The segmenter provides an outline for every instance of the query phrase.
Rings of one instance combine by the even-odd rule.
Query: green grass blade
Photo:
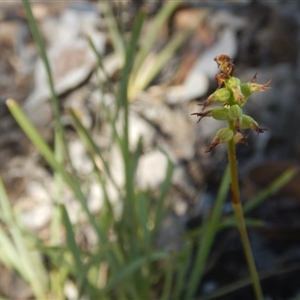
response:
[[[29,0],[23,0],[23,4],[28,20],[31,31],[35,41],[38,47],[41,58],[45,67],[48,81],[48,85],[50,89],[51,98],[51,102],[55,118],[57,125],[57,134],[59,139],[60,139],[65,151],[69,163],[72,169],[73,180],[77,181],[75,185],[78,185],[78,177],[75,169],[73,166],[68,149],[65,135],[62,124],[61,117],[60,106],[58,98],[55,91],[54,83],[52,75],[51,68],[46,52],[46,48],[41,35],[39,31],[37,23],[34,17],[32,12],[31,7]]]
[[[61,204],[60,207],[62,218],[66,231],[66,236],[67,244],[71,252],[74,259],[75,265],[76,270],[77,274],[81,274],[83,271],[83,264],[81,260],[81,252],[79,248],[75,239],[75,234],[73,230],[73,227],[71,223],[66,209],[64,205]]]
[[[245,204],[243,208],[244,214],[248,213],[249,212],[262,203],[265,199],[278,191],[294,178],[294,177],[300,169],[292,167],[283,172],[280,176],[273,181],[268,187],[264,189],[257,195],[248,200],[246,204]]]
[[[220,186],[218,192],[216,200],[211,217],[204,229],[203,235],[197,253],[193,271],[190,280],[186,294],[185,299],[193,299],[194,296],[203,276],[205,269],[206,262],[208,258],[212,245],[220,223],[220,219],[222,208],[228,194],[230,179],[229,172],[229,168],[227,167],[224,173],[222,181]]]
[[[174,169],[174,164],[170,161],[172,160],[168,159],[168,162],[165,179],[162,185],[160,190],[160,194],[157,201],[157,205],[155,213],[155,218],[153,231],[153,235],[156,235],[157,231],[158,230],[161,223],[163,217],[164,207],[165,200],[170,188],[172,181],[172,177]]]
[[[60,241],[60,232],[61,216],[60,211],[58,206],[61,202],[62,197],[63,179],[59,173],[55,172],[54,176],[55,188],[54,195],[54,199],[55,205],[53,209],[53,215],[51,221],[50,229],[51,235],[51,244],[54,245],[59,245]],[[59,135],[58,129],[57,129],[54,136],[55,139],[54,143],[56,146],[54,150],[55,159],[58,163],[62,165],[64,156],[63,153],[63,145]]]
[[[86,199],[82,192],[79,184],[71,176],[65,169],[62,165],[58,163],[56,159],[54,154],[50,148],[27,118],[26,116],[15,101],[11,99],[7,99],[7,105],[10,111],[22,129],[43,157],[47,162],[55,171],[59,173],[65,182],[70,188],[76,196],[94,228],[97,232],[101,242],[105,244],[107,241],[106,234],[102,231],[88,207]]]
[[[48,60],[46,52],[44,43],[38,28],[38,26],[31,9],[30,1],[28,0],[22,0],[24,9],[25,9],[31,31],[35,41],[38,47],[40,55],[46,69],[47,76],[48,80],[48,83],[50,90],[52,98],[52,105],[55,117],[57,121],[61,127],[60,116],[59,104],[58,99],[55,92],[53,79],[52,76],[50,64]]]
[[[138,206],[137,212],[137,216],[138,216],[141,229],[143,237],[142,238],[143,242],[142,245],[145,251],[146,255],[150,255],[151,246],[150,231],[148,227],[149,215],[149,200],[145,194],[141,192],[138,195],[137,199],[138,203],[137,208]]]
[[[93,162],[95,162],[95,159],[100,158],[101,162],[103,165],[106,173],[114,186],[119,193],[120,195],[120,190],[117,184],[111,174],[109,166],[106,159],[103,157],[99,148],[96,144],[90,133],[88,131],[83,125],[79,118],[77,113],[73,110],[70,111],[70,112],[75,125],[77,131],[81,139],[84,143],[85,144],[88,151],[91,155],[93,158],[94,156]]]
[[[78,195],[78,188],[71,178],[70,176],[62,165],[58,163],[53,152],[48,145],[44,140],[36,129],[30,122],[17,103],[17,102],[12,99],[8,99],[6,103],[9,109],[13,116],[27,136],[38,150],[50,166],[61,175],[64,180],[78,197],[81,197],[81,195]]]
[[[146,257],[141,257],[134,260],[120,270],[119,273],[114,276],[108,283],[103,292],[106,292],[115,288],[124,281],[128,278],[135,272],[139,270],[148,260]],[[153,252],[150,257],[150,261],[154,261],[167,258],[169,254],[162,252]]]
[[[157,34],[161,29],[162,25],[168,20],[171,15],[180,4],[181,4],[182,0],[178,0],[180,1],[167,1],[166,3],[156,16],[151,27],[151,29],[147,34],[147,38],[144,40],[140,50],[137,55],[134,65],[132,73],[132,77],[135,78],[140,67],[143,63],[148,54],[153,46],[153,45],[157,38]]]
[[[143,65],[141,68],[136,75],[136,76],[131,82],[130,88],[128,93],[129,95],[129,100],[132,101],[134,100],[139,92],[145,89],[158,74],[169,60],[172,58],[175,52],[184,42],[190,35],[191,31],[186,31],[182,32],[179,32],[158,54],[154,56],[148,64],[143,69]]]
[[[4,217],[5,219],[10,220],[12,217],[12,211],[8,197],[6,192],[2,178],[1,174],[0,176],[0,199],[1,213]]]
[[[113,84],[104,66],[104,63],[102,57],[97,50],[95,45],[91,38],[89,36],[88,39],[89,44],[97,59],[98,65],[100,68],[102,72],[104,79],[105,83],[109,85],[108,86],[110,90],[110,92],[114,93],[115,91]]]
[[[175,280],[173,298],[175,300],[181,300],[183,295],[188,269],[190,265],[190,260],[192,256],[193,246],[192,248],[192,243],[187,243],[183,252],[178,259],[179,261],[177,268],[176,276]]]
[[[0,201],[3,219],[6,225],[9,229],[11,240],[8,235],[1,227],[0,230],[0,260],[8,267],[14,267],[25,280],[29,282],[36,296],[41,297],[45,295],[44,291],[46,280],[46,274],[37,253],[35,254],[29,251],[25,243],[25,239],[15,220],[15,218],[12,212],[4,185],[0,175]]]
[[[127,229],[130,246],[130,250],[132,257],[136,257],[138,254],[138,248],[139,248],[137,236],[137,229],[136,225],[137,223],[135,211],[134,175],[133,172],[134,162],[130,152],[129,139],[129,107],[127,99],[127,90],[129,78],[140,34],[146,15],[143,13],[139,13],[135,19],[133,26],[131,39],[126,48],[126,60],[121,79],[117,101],[118,105],[122,108],[123,114],[123,135],[120,141],[120,148],[122,152],[123,163],[125,170],[125,191],[123,215],[122,220],[123,226]]]
[[[115,53],[118,55],[121,61],[121,66],[123,66],[125,61],[125,47],[122,35],[121,35],[116,19],[113,14],[112,10],[110,6],[111,4],[109,1],[105,0],[99,0],[99,4],[100,4],[102,9],[101,11],[104,15],[105,19],[108,29],[112,42]]]
[[[174,266],[174,262],[173,262],[171,257],[170,256],[166,263],[167,265],[165,271],[164,285],[162,293],[161,300],[167,300],[171,299],[170,294],[171,296],[171,291],[173,278]]]

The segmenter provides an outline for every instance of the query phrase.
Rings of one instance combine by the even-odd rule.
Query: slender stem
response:
[[[230,169],[231,179],[232,204],[241,238],[247,262],[249,270],[253,285],[255,295],[257,300],[263,300],[263,296],[257,271],[249,240],[247,232],[240,198],[240,194],[238,178],[238,172],[236,154],[236,150],[234,142],[232,138],[228,143],[228,156]],[[232,121],[229,121],[229,125],[232,130],[234,130],[234,125]]]

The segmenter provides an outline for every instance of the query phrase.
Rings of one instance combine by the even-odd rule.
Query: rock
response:
[[[169,87],[166,94],[166,99],[167,103],[174,104],[176,103],[193,99],[203,96],[207,92],[209,85],[209,81],[206,75],[202,71],[201,69],[197,69],[193,68],[188,75],[183,85]]]
[[[185,101],[197,98],[203,96],[207,92],[209,85],[209,78],[212,79],[218,72],[217,64],[215,63],[214,58],[221,53],[225,53],[231,57],[235,56],[237,49],[237,41],[235,32],[231,28],[226,28],[220,33],[220,37],[216,43],[207,49],[201,54],[184,81],[183,85],[170,87],[166,94],[166,99],[168,103],[176,103],[181,101]]]
[[[91,24],[87,25],[83,30],[82,25],[83,21],[86,20],[87,16],[83,17],[75,11],[71,11],[67,10],[55,24],[50,24],[49,28],[45,30],[46,24],[44,24],[44,31],[51,43],[47,53],[51,68],[56,94],[60,95],[73,89],[84,82],[91,74],[97,64],[96,57],[88,43],[87,39],[80,37],[84,34],[89,34],[97,49],[101,54],[104,50],[105,38],[103,34],[93,29]],[[35,74],[35,87],[33,91],[25,101],[24,109],[33,123],[38,123],[36,111],[49,100],[51,96],[46,71],[43,63],[40,58],[36,63]],[[52,116],[45,116],[44,126],[51,120]],[[55,34],[55,38],[51,39],[55,27],[56,29]],[[90,32],[85,32],[89,28]]]
[[[50,203],[42,203],[35,206],[35,207],[23,212],[22,215],[22,220],[26,227],[30,229],[30,230],[37,231],[41,229],[49,223],[51,219],[52,215],[52,204]],[[35,187],[36,190],[34,191],[32,196],[36,197],[40,197],[39,192]]]
[[[165,154],[158,150],[155,150],[142,156],[139,161],[136,174],[137,184],[140,188],[145,188],[143,189],[152,188],[158,188],[163,182],[165,178],[168,160]]]
[[[74,139],[76,140],[69,141],[68,144],[70,156],[72,162],[74,167],[77,171],[79,176],[86,176],[92,172],[93,170],[93,165],[88,155],[87,154],[86,149],[82,141],[78,139]]]
[[[142,138],[143,144],[144,147],[148,148],[152,146],[154,140],[155,132],[154,128],[149,123],[144,120],[139,116],[133,112],[130,113],[129,122],[129,133],[130,147],[131,149],[135,149],[140,138]]]

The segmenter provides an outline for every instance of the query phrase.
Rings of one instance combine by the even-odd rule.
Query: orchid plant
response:
[[[211,117],[217,120],[224,120],[228,122],[228,126],[218,130],[215,137],[205,152],[210,152],[218,145],[222,143],[227,143],[231,182],[230,186],[232,198],[232,204],[236,219],[238,228],[240,233],[248,266],[254,289],[256,299],[263,300],[263,295],[256,267],[251,248],[246,228],[241,202],[238,177],[238,171],[235,144],[240,143],[247,144],[247,138],[243,130],[250,129],[255,131],[259,134],[267,130],[266,128],[260,128],[255,120],[250,116],[244,114],[242,108],[247,102],[252,93],[270,89],[270,81],[265,84],[256,84],[257,74],[254,75],[250,82],[242,83],[239,78],[232,76],[235,66],[232,59],[227,55],[223,54],[214,58],[221,72],[216,75],[218,86],[217,90],[212,94],[208,98],[205,102],[197,105],[203,106],[203,111],[191,114],[199,117],[198,123],[204,117]],[[205,109],[212,104],[221,104],[223,105]]]

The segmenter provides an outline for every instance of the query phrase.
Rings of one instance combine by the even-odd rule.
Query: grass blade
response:
[[[249,212],[259,205],[268,197],[273,194],[274,194],[287,184],[288,182],[292,180],[299,170],[298,168],[292,167],[283,172],[280,176],[273,181],[268,187],[264,189],[257,195],[248,200],[246,204],[245,204],[243,208],[244,214],[248,213]]]
[[[214,206],[212,214],[209,221],[205,227],[197,253],[193,271],[190,280],[186,294],[185,299],[193,299],[194,296],[203,276],[205,269],[205,265],[216,234],[220,223],[220,219],[222,208],[228,194],[230,179],[229,172],[229,168],[227,167],[224,173],[222,181],[217,194],[216,202]]]
[[[147,264],[148,258],[146,257],[140,257],[131,262],[126,266],[123,267],[115,277],[110,280],[104,290],[105,292],[110,290],[114,288],[118,285],[122,283],[123,281],[129,277],[135,272],[141,268],[146,262]],[[154,261],[166,258],[168,257],[168,254],[163,252],[153,252],[150,257],[150,261]]]
[[[64,205],[61,204],[60,207],[62,218],[66,231],[66,236],[67,244],[71,252],[74,259],[75,265],[75,267],[77,274],[82,274],[83,270],[83,264],[81,260],[81,252],[75,240],[75,233],[73,232],[73,228],[71,223],[66,209]]]

